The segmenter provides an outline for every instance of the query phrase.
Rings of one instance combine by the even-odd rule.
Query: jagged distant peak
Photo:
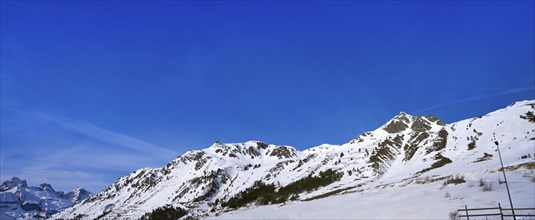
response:
[[[67,194],[67,195],[73,203],[78,203],[88,198],[93,194],[83,188],[77,188],[75,189]]]
[[[89,192],[83,188],[78,187],[80,188],[76,188],[72,191],[75,192],[82,193]]]
[[[55,192],[55,191],[51,185],[47,183],[43,183],[39,185],[43,190],[44,191],[51,192]]]
[[[78,188],[70,192],[66,193],[62,191],[55,191],[51,184],[43,183],[38,186],[28,186],[26,181],[17,177],[13,177],[12,179],[4,182],[0,187],[0,211],[10,217],[16,219],[39,219],[46,218],[64,209],[72,206],[91,196],[91,193],[82,188]]]
[[[14,177],[10,180],[6,180],[0,187],[0,191],[4,191],[17,187],[28,187],[27,184],[26,180],[21,179],[17,177]]]

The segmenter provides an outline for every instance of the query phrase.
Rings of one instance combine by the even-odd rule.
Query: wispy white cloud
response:
[[[83,187],[93,192],[103,189],[121,176],[143,167],[157,167],[162,166],[180,153],[161,147],[149,142],[126,134],[101,127],[86,121],[76,120],[41,111],[31,111],[32,106],[24,105],[23,101],[18,98],[22,93],[48,103],[51,107],[50,101],[14,78],[15,71],[8,67],[0,75],[1,85],[0,110],[2,111],[0,149],[0,182],[9,179],[14,175],[25,179],[31,184],[50,183],[58,190],[70,190],[76,187]],[[150,124],[145,129],[149,128],[179,113],[177,111]],[[30,69],[24,69],[25,74],[32,74]]]
[[[36,116],[42,119],[55,123],[65,129],[69,130],[69,131],[78,133],[102,142],[107,143],[111,146],[119,146],[121,147],[148,153],[154,156],[159,157],[163,155],[176,153],[172,151],[164,148],[163,148],[142,140],[123,134],[104,129],[87,122],[81,121],[70,120],[63,118],[58,117],[54,117],[49,115],[38,113]]]
[[[180,109],[175,111],[170,114],[158,119],[151,123],[141,129],[141,131],[144,131],[150,128],[151,128],[156,125],[165,121],[182,112],[183,110],[184,109]]]
[[[3,130],[1,135],[7,139],[2,141],[0,163],[0,179],[5,180],[15,176],[27,179],[29,183],[36,184],[47,182],[52,184],[57,190],[69,190],[80,186],[94,192],[101,190],[121,176],[143,167],[159,167],[176,157],[179,153],[153,144],[143,140],[121,133],[105,129],[88,122],[65,118],[43,113],[34,113],[19,111],[18,119],[32,125],[31,127]],[[3,125],[9,129],[12,123]],[[30,135],[31,139],[23,138]]]
[[[520,92],[533,91],[535,90],[535,87],[525,87],[523,88],[519,88],[502,91],[478,96],[475,96],[467,98],[451,101],[438,104],[434,105],[421,109],[415,111],[411,111],[411,113],[419,113],[430,110],[435,109],[454,104],[464,103],[467,102],[479,100],[486,99],[499,96],[516,93]]]
[[[525,87],[523,88],[519,88],[502,91],[483,95],[479,96],[475,96],[457,100],[442,103],[433,105],[428,107],[413,111],[407,111],[411,114],[416,114],[431,110],[440,108],[455,104],[463,103],[480,100],[491,98],[504,95],[517,93],[522,92],[531,91],[535,91],[535,87]],[[382,119],[380,120],[376,120],[369,123],[359,125],[359,128],[362,132],[367,131],[371,128],[373,129],[377,127],[382,125],[390,119]],[[381,107],[374,110],[378,112],[382,111]],[[372,106],[371,108],[373,108],[373,104]]]

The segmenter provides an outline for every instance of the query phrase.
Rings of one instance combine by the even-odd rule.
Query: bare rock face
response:
[[[279,159],[287,158],[291,158],[296,156],[295,152],[293,148],[289,148],[285,146],[280,146],[282,147],[275,148],[271,151],[270,156],[276,157]]]
[[[437,117],[432,115],[424,116],[412,116],[404,112],[401,112],[393,118],[389,122],[383,129],[389,133],[398,133],[407,130],[409,127],[413,131],[424,132],[430,130],[434,124],[441,126],[445,126],[445,122],[441,120]]]
[[[384,127],[384,130],[390,133],[397,133],[406,130],[408,127],[409,129],[409,124],[411,121],[411,116],[404,112],[401,112],[393,118],[388,125]]]
[[[392,136],[391,138],[380,142],[376,148],[371,152],[370,162],[369,162],[376,172],[380,174],[385,172],[390,166],[392,162],[399,156],[403,158],[402,161],[410,161],[418,150],[428,143],[432,143],[432,145],[426,146],[426,154],[433,152],[442,150],[446,146],[448,133],[444,128],[446,124],[437,117],[432,115],[420,116],[412,116],[404,112],[399,113],[382,128]],[[362,142],[366,136],[359,136],[355,141]]]
[[[425,118],[429,121],[432,122],[436,123],[436,124],[441,126],[445,126],[447,124],[442,120],[441,120],[437,117],[433,115],[430,115],[426,116],[422,116]]]
[[[431,129],[431,123],[424,117],[415,117],[415,119],[411,126],[411,129],[415,131],[422,132],[423,132],[427,131]]]

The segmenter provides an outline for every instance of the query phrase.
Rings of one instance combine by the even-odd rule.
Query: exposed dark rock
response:
[[[448,132],[444,129],[442,129],[438,132],[438,136],[435,140],[432,146],[427,148],[426,150],[426,154],[430,154],[428,153],[439,151],[445,148],[447,144],[447,142]]]
[[[424,118],[426,117],[416,117],[416,118],[412,125],[411,124],[411,129],[415,131],[422,132],[429,131],[431,128],[430,123]]]
[[[384,130],[390,133],[397,133],[406,130],[408,127],[408,125],[402,121],[396,120],[397,121],[393,121],[384,128]]]
[[[405,145],[403,149],[404,149],[405,153],[405,157],[404,157],[403,161],[409,161],[414,155],[419,148],[419,147],[421,144],[421,142],[428,138],[430,136],[429,133],[425,132],[420,132],[422,133],[414,133],[410,139],[410,144]]]
[[[251,147],[248,148],[247,151],[248,154],[256,157],[261,155],[262,154],[258,151],[259,150],[255,148],[251,146]]]
[[[271,153],[270,156],[275,156],[280,159],[285,158],[291,158],[295,156],[296,156],[295,152],[289,148],[285,146],[280,146],[275,148],[274,148]]]
[[[431,122],[435,122],[436,124],[441,126],[445,126],[447,124],[442,120],[441,120],[437,117],[433,115],[429,115],[425,116],[422,116]]]
[[[402,147],[401,146],[403,140],[403,136],[399,135],[394,138],[395,139],[390,140],[386,140],[380,143],[379,144],[377,150],[372,153],[369,159],[369,163],[371,163],[375,171],[379,173],[383,173],[390,165],[391,161],[395,159],[397,154],[400,153],[398,149]]]
[[[365,137],[367,137],[371,135],[371,132],[367,132],[365,133],[364,133],[360,135],[351,141],[350,142],[351,144],[363,142]]]
[[[476,147],[476,143],[473,139],[468,145],[468,150],[472,150]]]
[[[397,133],[405,130],[408,128],[408,124],[411,122],[410,117],[412,117],[404,112],[400,112],[399,114],[395,116],[387,126],[385,126],[384,130],[390,133]]]
[[[43,191],[50,192],[55,192],[55,191],[51,185],[47,183],[42,183],[41,185],[40,183],[40,188],[44,189],[43,190]]]
[[[258,142],[256,143],[259,148],[262,149],[267,149],[268,145],[268,144],[262,142]]]
[[[484,155],[476,160],[472,162],[475,163],[480,162],[488,160],[490,160],[493,156],[492,154],[484,153]]]
[[[195,165],[195,170],[199,170],[200,169],[207,163],[208,159],[209,158],[204,157],[204,158],[197,160],[197,161]]]
[[[39,203],[34,203],[26,201],[21,204],[21,208],[26,211],[40,211],[41,208]]]
[[[443,156],[440,153],[436,154],[434,158],[437,161],[430,166],[432,167],[426,168],[416,173],[419,174],[420,174],[431,170],[437,168],[441,167],[449,163],[453,163],[452,162],[449,158]]]
[[[205,153],[204,151],[198,151],[198,152],[194,154],[193,159],[193,160],[197,161],[201,159]]]

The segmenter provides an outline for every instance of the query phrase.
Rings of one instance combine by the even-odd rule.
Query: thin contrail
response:
[[[467,98],[444,103],[438,104],[422,109],[415,111],[410,112],[412,113],[418,113],[429,110],[438,108],[449,105],[455,104],[472,101],[484,99],[503,95],[521,92],[533,90],[535,90],[535,87],[523,87],[525,88],[520,88],[503,91],[484,95],[471,97]]]
[[[168,115],[157,120],[152,123],[149,124],[141,129],[140,130],[140,131],[144,131],[164,121],[174,116],[183,111],[183,109],[178,109],[180,110],[175,111]]]
[[[148,152],[162,158],[167,158],[166,155],[175,152],[134,137],[124,134],[108,130],[105,129],[84,121],[74,121],[56,116],[52,116],[42,113],[32,113],[36,117],[54,123],[69,131],[78,133],[88,137],[111,145],[133,150],[144,152]]]

